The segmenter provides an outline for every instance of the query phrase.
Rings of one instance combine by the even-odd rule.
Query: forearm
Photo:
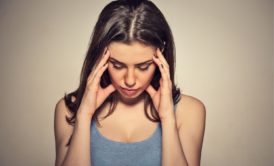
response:
[[[71,140],[68,150],[67,154],[62,165],[65,166],[73,166],[77,165],[86,166],[91,166],[90,149],[90,131],[91,117],[86,116],[82,114],[78,114],[76,118],[74,129]]]
[[[176,121],[174,117],[173,119],[165,122],[162,122],[162,166],[168,166],[172,165],[173,166],[188,166],[187,161],[184,154],[180,141],[178,131],[176,125]]]

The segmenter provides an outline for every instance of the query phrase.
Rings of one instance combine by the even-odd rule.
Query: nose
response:
[[[130,88],[131,88],[136,84],[136,80],[134,72],[134,69],[128,69],[128,70],[125,76],[125,85]]]

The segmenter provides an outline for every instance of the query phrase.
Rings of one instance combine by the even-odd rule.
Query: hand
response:
[[[88,77],[85,91],[82,100],[81,105],[80,107],[85,109],[80,110],[87,114],[91,116],[92,116],[95,111],[104,101],[115,89],[113,85],[111,84],[104,88],[101,87],[100,84],[101,77],[108,66],[107,60],[109,59],[110,53],[108,50],[103,51],[105,52],[103,56],[98,64]]]
[[[146,90],[151,97],[154,105],[157,111],[162,122],[164,121],[171,120],[169,119],[174,120],[175,115],[173,109],[174,109],[172,93],[172,83],[170,79],[170,75],[169,66],[163,55],[160,51],[161,50],[157,49],[156,54],[153,58],[154,62],[156,63],[159,68],[160,72],[161,72],[160,85],[159,89],[156,91],[150,84]]]

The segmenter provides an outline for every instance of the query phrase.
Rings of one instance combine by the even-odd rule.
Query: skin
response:
[[[76,121],[74,127],[66,123],[64,116],[71,116],[62,99],[57,103],[55,111],[55,127],[56,149],[56,165],[91,165],[90,152],[90,128],[91,119],[95,110],[99,107],[109,94],[116,90],[120,93],[120,98],[116,109],[113,115],[109,116],[106,120],[101,122],[104,127],[100,131],[109,138],[127,142],[146,139],[155,127],[152,123],[141,114],[143,107],[142,91],[147,91],[151,97],[154,105],[159,114],[162,126],[162,166],[175,165],[191,165],[195,166],[200,165],[200,161],[205,125],[205,108],[202,102],[195,98],[190,96],[182,95],[181,99],[177,105],[176,113],[173,111],[174,107],[172,102],[171,83],[169,72],[169,66],[159,49],[136,42],[129,45],[120,43],[111,43],[105,51],[99,63],[94,70],[89,76],[86,89],[76,117]],[[161,71],[160,87],[157,91],[149,84],[157,66]],[[105,70],[109,71],[112,83],[104,89],[99,84],[101,76]],[[121,92],[121,87],[125,88],[138,89],[138,93],[133,96],[129,96]],[[120,121],[124,122],[128,124],[126,120],[132,117],[140,117],[138,122],[127,125],[115,125]],[[114,66],[118,63],[114,63],[114,59],[124,64],[119,70]],[[150,61],[149,66],[138,66],[137,64],[146,61]],[[72,134],[71,144],[68,148],[64,145]],[[113,129],[119,129],[118,136],[111,133]],[[139,131],[137,125],[147,126],[148,130],[144,130],[143,126]],[[148,67],[145,71],[139,69]],[[109,126],[115,126],[111,129]],[[124,120],[121,115],[124,115]]]
[[[141,101],[140,96],[143,91],[149,86],[156,68],[156,64],[154,63],[153,58],[156,48],[148,46],[135,42],[129,45],[121,43],[114,42],[109,45],[108,49],[111,55],[110,56],[108,69],[111,79],[113,85],[120,95],[120,103],[124,105],[129,105],[131,106]],[[135,89],[139,91],[133,96],[128,96],[122,92],[122,88]]]

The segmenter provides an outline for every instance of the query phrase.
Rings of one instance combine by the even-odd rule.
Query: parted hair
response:
[[[67,118],[67,122],[72,125],[75,123],[75,118],[85,90],[88,76],[95,68],[95,66],[101,58],[105,47],[106,47],[112,42],[120,42],[126,44],[130,44],[137,41],[143,44],[155,47],[160,49],[169,65],[170,69],[170,77],[172,84],[172,94],[174,105],[179,101],[181,94],[180,89],[176,87],[174,82],[175,58],[175,49],[174,42],[171,30],[164,16],[154,3],[148,0],[117,0],[111,2],[104,7],[100,14],[92,33],[91,39],[81,72],[80,82],[78,88],[74,91],[64,95],[65,103],[73,116]],[[160,121],[159,116],[152,102],[152,100],[148,93],[144,91],[142,95],[144,95],[145,103],[144,109],[146,117],[152,121],[156,122]],[[116,91],[110,94],[100,107],[96,109],[92,118],[98,123],[98,114],[101,108],[108,102],[110,103],[110,109],[108,113],[104,118],[107,117],[113,113],[118,101],[118,92]],[[159,81],[162,75],[157,67],[150,84],[156,89],[160,87]],[[106,69],[101,78],[100,85],[104,88],[111,83],[110,77],[108,72]],[[148,114],[149,109],[151,111],[151,116]]]

